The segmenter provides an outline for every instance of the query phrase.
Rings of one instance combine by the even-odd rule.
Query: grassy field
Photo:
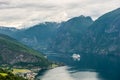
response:
[[[0,75],[2,75],[4,77],[8,75],[9,74],[4,73],[0,73]]]
[[[20,73],[32,72],[30,70],[26,69],[13,69],[13,74]]]
[[[52,68],[58,67],[58,65],[56,64],[52,64],[51,67]]]

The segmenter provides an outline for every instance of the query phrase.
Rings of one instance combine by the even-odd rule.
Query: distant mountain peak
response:
[[[120,7],[116,9],[116,10],[120,10]]]
[[[72,18],[65,22],[70,23],[79,23],[77,22],[82,23],[86,22],[84,23],[88,22],[93,23],[93,21],[91,17],[90,16],[86,16],[82,15],[77,17]]]

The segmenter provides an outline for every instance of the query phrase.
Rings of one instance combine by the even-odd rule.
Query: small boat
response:
[[[78,54],[74,53],[72,56],[72,58],[76,61],[80,61],[80,54]]]

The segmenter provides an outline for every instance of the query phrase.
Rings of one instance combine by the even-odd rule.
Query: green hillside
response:
[[[17,65],[22,66],[27,66],[25,65],[29,66],[27,65],[32,66],[36,66],[45,67],[49,65],[49,64],[48,60],[44,58],[45,57],[36,51],[30,48],[29,48],[26,46],[16,41],[15,39],[11,38],[8,36],[1,34],[0,35],[0,64],[7,64],[13,66]]]

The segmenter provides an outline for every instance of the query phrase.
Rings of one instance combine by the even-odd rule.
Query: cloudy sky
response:
[[[27,27],[41,22],[48,21],[54,21],[59,22],[67,20],[73,17],[83,15],[87,16],[91,16],[94,20],[96,19],[103,14],[110,11],[120,7],[120,0],[0,0],[0,26],[8,26],[20,28],[23,27]]]

